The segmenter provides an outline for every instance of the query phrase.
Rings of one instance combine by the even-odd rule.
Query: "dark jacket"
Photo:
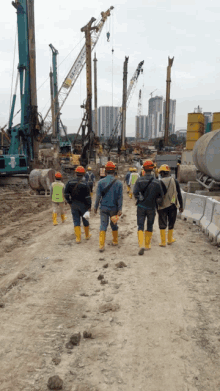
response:
[[[178,180],[176,179],[175,179],[177,194],[180,207],[181,208],[183,208],[183,201],[181,192]],[[160,183],[161,183],[164,194],[164,196],[167,192],[167,189],[164,183],[163,184],[163,180],[161,180]]]
[[[71,180],[66,184],[65,191],[65,198],[68,203],[74,206],[78,207],[83,206],[87,206],[89,210],[91,208],[91,204],[90,189],[84,178],[83,179],[80,177],[76,177]],[[74,189],[75,187],[78,182],[80,182],[75,191],[74,193]]]
[[[90,184],[95,182],[95,175],[91,172],[87,172],[85,175],[85,179],[87,183],[91,183]]]
[[[124,180],[126,183],[128,185],[131,173],[130,171],[128,172],[127,173],[125,177],[125,180]]]
[[[134,188],[133,193],[135,197],[138,201],[137,206],[142,207],[146,209],[151,209],[155,210],[156,208],[156,199],[164,196],[164,194],[159,180],[155,179],[153,175],[146,174],[138,179],[135,184]],[[145,190],[151,178],[153,178],[152,182],[149,185],[146,192]],[[141,202],[139,199],[139,192],[144,198]]]

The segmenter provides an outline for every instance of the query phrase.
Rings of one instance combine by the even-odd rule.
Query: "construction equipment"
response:
[[[123,87],[122,106],[122,118],[121,137],[121,148],[124,149],[125,147],[125,143],[126,125],[126,111],[127,93],[127,72],[128,74],[127,67],[129,57],[125,57],[123,73]]]
[[[156,91],[158,90],[156,89],[149,94],[149,96],[150,94],[152,99],[152,94]]]
[[[42,124],[38,118],[37,107],[36,78],[35,43],[34,20],[34,0],[16,0],[11,3],[16,8],[17,14],[18,38],[19,64],[18,65],[18,75],[16,81],[16,87],[18,83],[18,79],[20,79],[21,118],[21,123],[13,127],[13,120],[16,97],[16,88],[12,102],[8,129],[6,133],[10,141],[9,148],[3,148],[3,153],[0,157],[0,175],[6,176],[16,174],[21,174],[28,173],[34,159],[38,154],[38,139]]]
[[[166,107],[165,124],[164,143],[166,147],[168,144],[169,126],[169,122],[170,104],[170,93],[171,75],[171,68],[174,60],[174,56],[171,60],[168,56],[167,76],[166,85]]]
[[[139,93],[138,105],[137,118],[137,122],[136,139],[136,145],[140,137],[140,119],[142,111],[142,92],[140,88]]]
[[[135,89],[137,84],[138,78],[142,69],[144,62],[145,61],[143,61],[139,63],[137,68],[135,72],[130,81],[129,86],[127,91],[127,95],[126,106],[128,108],[130,102]],[[122,108],[120,108],[114,127],[108,140],[108,152],[110,152],[113,147],[114,147],[116,143],[116,139],[120,128],[121,128],[122,118]]]
[[[57,97],[59,104],[59,109],[55,117],[59,115],[61,110],[77,80],[80,74],[86,63],[86,42],[82,48],[73,65],[64,80],[58,92]],[[106,12],[101,12],[101,16],[94,26],[91,32],[91,52],[92,52],[97,43],[101,33],[104,25],[107,19],[110,15],[110,11],[115,8],[111,6]],[[44,137],[49,133],[52,127],[52,117],[51,106],[47,112],[44,118],[44,124],[45,122],[44,131]],[[94,22],[97,19],[92,18]],[[55,96],[54,103],[55,103],[56,98]]]

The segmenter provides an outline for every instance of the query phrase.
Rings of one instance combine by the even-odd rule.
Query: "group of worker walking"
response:
[[[155,164],[150,160],[146,160],[143,164],[141,175],[139,175],[136,168],[130,168],[125,177],[125,181],[127,185],[127,191],[131,199],[134,194],[137,207],[137,216],[139,255],[143,255],[145,250],[151,249],[151,241],[156,212],[158,212],[161,241],[160,246],[164,247],[168,244],[172,244],[175,240],[173,237],[173,230],[177,215],[177,209],[183,212],[183,203],[179,184],[177,180],[170,176],[170,169],[168,165],[163,165],[155,173]],[[75,234],[77,243],[81,243],[81,219],[83,224],[86,240],[91,237],[89,226],[89,212],[91,212],[92,202],[91,196],[92,196],[95,177],[91,171],[91,167],[88,167],[86,172],[83,166],[78,166],[75,171],[76,176],[67,183],[65,187],[61,180],[63,178],[59,172],[55,174],[56,179],[51,186],[51,194],[53,205],[53,223],[57,226],[57,213],[59,204],[62,222],[65,222],[64,207],[64,201],[70,205],[73,219]],[[100,210],[99,252],[104,251],[107,228],[110,222],[112,233],[112,244],[118,246],[118,220],[122,214],[123,194],[123,185],[116,175],[116,165],[110,161],[104,167],[105,176],[99,180],[97,186],[96,199],[94,205],[94,213],[97,214],[99,206]],[[166,238],[166,230],[168,224],[168,238]],[[160,173],[160,180],[156,179]]]

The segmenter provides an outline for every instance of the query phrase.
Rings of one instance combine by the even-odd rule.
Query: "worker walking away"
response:
[[[65,189],[65,197],[67,201],[70,205],[74,224],[74,228],[76,239],[76,243],[81,243],[81,218],[83,223],[85,234],[86,239],[89,239],[91,236],[89,229],[89,221],[83,217],[86,212],[91,210],[91,202],[90,189],[84,177],[85,173],[84,167],[78,166],[75,171],[76,174],[76,178],[74,178],[67,183]]]
[[[62,180],[62,175],[60,172],[56,172],[55,176],[55,180],[56,181],[51,184],[50,193],[52,199],[53,211],[53,224],[54,226],[58,225],[57,219],[57,215],[59,211],[61,215],[62,224],[66,219],[66,217],[64,213],[64,201],[65,203],[64,189],[65,185],[64,184],[61,180]]]
[[[85,175],[85,179],[90,189],[90,195],[92,198],[93,194],[93,188],[95,180],[95,175],[94,175],[90,166],[88,166],[87,171],[87,173]]]
[[[127,187],[127,192],[129,195],[130,191],[130,188],[129,181],[131,173],[133,170],[133,169],[134,168],[130,167],[128,172],[126,173],[124,181],[126,183]]]
[[[96,199],[94,207],[94,212],[96,215],[99,204],[100,204],[100,218],[101,222],[100,226],[99,243],[99,251],[103,253],[105,246],[106,233],[110,218],[114,216],[121,216],[122,212],[123,194],[123,186],[121,181],[114,177],[115,169],[115,164],[109,160],[105,166],[105,169],[107,176],[103,179],[98,182],[97,190]],[[111,225],[113,241],[112,242],[113,245],[118,245],[118,227],[117,222],[115,225],[110,219],[110,225]]]
[[[129,184],[130,188],[129,196],[132,200],[132,197],[134,186],[136,182],[139,177],[139,175],[137,171],[137,168],[134,167],[130,176],[129,180]]]
[[[183,211],[183,202],[180,188],[179,183],[177,180],[170,176],[170,167],[164,164],[160,167],[159,172],[161,176],[161,184],[165,195],[162,204],[158,206],[159,224],[161,239],[160,247],[166,247],[166,229],[168,224],[168,237],[167,244],[170,245],[176,241],[173,237],[173,231],[177,215],[177,210],[178,206],[181,214]]]
[[[154,166],[153,162],[150,160],[146,160],[143,165],[145,175],[141,177],[136,181],[133,193],[137,201],[137,214],[138,236],[138,241],[140,250],[138,254],[143,255],[145,250],[151,249],[151,241],[153,230],[153,226],[155,218],[156,210],[156,204],[162,202],[163,198],[163,191],[159,180],[155,179],[152,173]],[[144,234],[145,221],[147,218],[147,229]],[[144,246],[144,238],[145,240],[145,249]]]
[[[155,163],[154,166],[154,170],[155,178],[158,179],[159,179],[159,171],[157,167],[157,163]]]
[[[105,167],[103,164],[100,168],[99,172],[100,180],[104,178],[105,178],[106,174],[105,171]]]

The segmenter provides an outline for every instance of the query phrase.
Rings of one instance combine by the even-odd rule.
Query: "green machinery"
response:
[[[35,47],[34,30],[34,0],[16,0],[11,3],[17,9],[18,41],[19,59],[18,70],[18,74],[16,83],[16,87],[20,78],[21,123],[13,127],[13,119],[16,100],[16,88],[13,97],[9,121],[9,125],[7,131],[7,138],[10,139],[8,148],[1,144],[0,165],[0,176],[6,176],[16,174],[21,174],[28,173],[31,168],[31,165],[38,152],[38,138],[41,126],[38,119],[37,108],[36,85]]]

